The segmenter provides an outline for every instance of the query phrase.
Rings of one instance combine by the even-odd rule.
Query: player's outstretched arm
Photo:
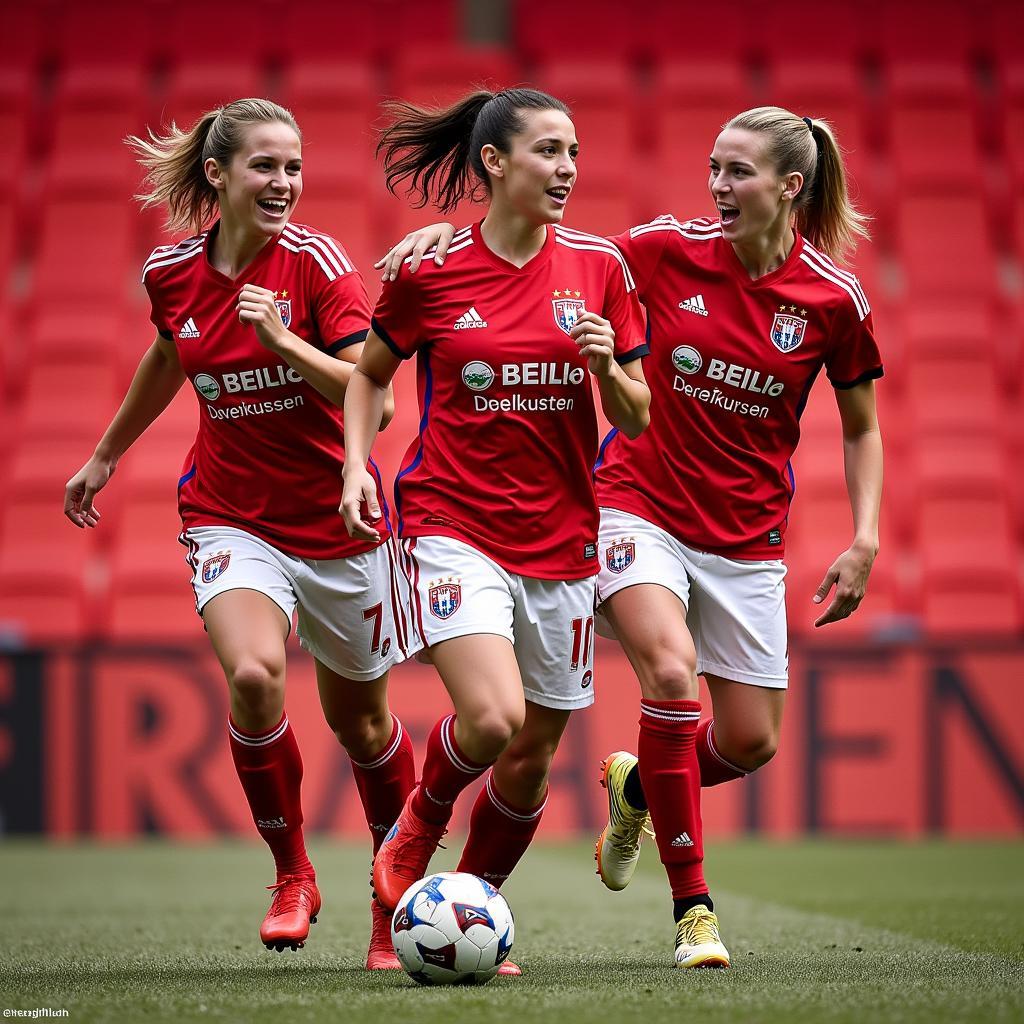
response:
[[[818,627],[846,618],[856,610],[865,596],[869,575],[879,547],[878,525],[883,473],[883,452],[876,412],[874,382],[868,381],[848,390],[836,390],[836,396],[842,422],[846,482],[853,516],[854,538],[850,547],[840,555],[829,568],[813,599],[814,603],[821,604],[835,585],[835,592],[831,602],[814,624]]]
[[[93,504],[95,494],[105,486],[114,472],[120,458],[170,403],[184,382],[185,377],[172,342],[158,336],[142,358],[124,400],[87,463],[67,482],[65,491],[64,514],[75,525],[81,528],[93,528],[98,525],[100,514]]]
[[[446,222],[439,222],[424,227],[408,234],[383,257],[374,264],[374,268],[382,270],[381,281],[395,281],[404,261],[411,256],[408,268],[410,273],[415,273],[418,269],[425,253],[436,246],[433,260],[439,267],[443,264],[456,229],[453,224]]]
[[[580,315],[570,333],[579,346],[581,355],[587,358],[590,371],[597,381],[603,410],[610,423],[632,439],[638,436],[650,422],[649,409],[651,397],[639,359],[620,366],[615,360],[615,333],[610,321],[589,310]]]
[[[339,511],[343,516],[350,536],[374,542],[379,541],[379,533],[374,524],[382,518],[377,499],[376,482],[366,467],[383,413],[387,394],[400,361],[380,338],[371,330],[364,345],[359,361],[352,373],[344,402],[345,446],[345,461],[343,473],[343,492]]]

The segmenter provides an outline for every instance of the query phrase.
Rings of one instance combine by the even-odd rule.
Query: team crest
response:
[[[447,581],[438,581],[430,586],[428,590],[428,600],[431,613],[436,617],[442,619],[448,619],[461,607],[461,584],[453,582],[450,577]]]
[[[585,311],[585,301],[581,299],[560,298],[552,300],[553,309],[555,321],[559,328],[568,335],[579,318]]]
[[[290,326],[292,317],[291,303],[291,299],[285,299],[275,298],[275,305],[280,315],[283,324],[286,329]]]
[[[229,552],[220,552],[205,560],[202,566],[201,577],[203,582],[208,584],[213,582],[222,574],[226,571],[230,563],[231,553]]]
[[[624,572],[635,561],[635,543],[631,540],[621,540],[613,543],[606,551],[606,564],[609,571],[618,574]]]
[[[773,344],[782,352],[787,353],[798,347],[803,340],[808,321],[800,317],[782,313],[775,313],[770,333]]]

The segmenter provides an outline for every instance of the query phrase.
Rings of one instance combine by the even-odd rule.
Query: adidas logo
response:
[[[686,832],[683,832],[674,839],[671,844],[672,847],[689,847],[694,845],[693,841]]]
[[[474,307],[470,307],[462,316],[457,319],[453,326],[455,330],[485,328],[489,325],[482,319]]]
[[[200,337],[200,332],[193,319],[189,317],[181,328],[178,336],[180,340],[191,339],[196,339]]]
[[[704,303],[702,294],[699,294],[677,304],[680,308],[705,317],[709,315]]]

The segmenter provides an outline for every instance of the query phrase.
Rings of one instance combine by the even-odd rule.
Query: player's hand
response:
[[[267,289],[251,284],[247,284],[242,287],[238,297],[236,310],[240,323],[252,325],[261,344],[272,351],[276,351],[287,332],[275,303],[276,293]]]
[[[95,494],[104,487],[112,475],[116,466],[116,461],[100,459],[94,456],[66,483],[64,507],[64,514],[73,524],[80,528],[96,528],[102,515],[93,503]]]
[[[380,534],[373,524],[380,522],[382,518],[377,496],[376,482],[364,466],[344,474],[343,491],[339,511],[344,518],[346,527],[351,537],[372,542],[379,542]],[[362,512],[365,507],[366,511],[365,519]]]
[[[610,322],[595,313],[586,311],[578,319],[569,334],[577,343],[581,354],[587,358],[590,372],[599,377],[611,376],[614,366],[615,334]]]
[[[873,552],[853,546],[839,555],[830,567],[812,599],[817,604],[824,602],[834,585],[835,591],[831,602],[822,614],[814,622],[815,628],[847,618],[856,610],[865,596],[868,580],[875,556]]]
[[[374,268],[382,270],[381,281],[392,281],[396,279],[406,257],[412,257],[408,266],[409,273],[415,273],[419,267],[425,253],[436,245],[437,250],[433,257],[434,262],[439,266],[443,265],[449,246],[456,230],[454,226],[447,222],[438,222],[417,230],[408,234],[383,257],[374,264]]]

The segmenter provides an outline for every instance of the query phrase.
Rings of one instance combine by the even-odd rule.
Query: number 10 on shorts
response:
[[[571,620],[571,627],[573,639],[570,661],[570,669],[575,672],[579,669],[582,659],[582,667],[586,668],[589,662],[593,636],[594,617],[590,616],[585,619],[581,617]]]

